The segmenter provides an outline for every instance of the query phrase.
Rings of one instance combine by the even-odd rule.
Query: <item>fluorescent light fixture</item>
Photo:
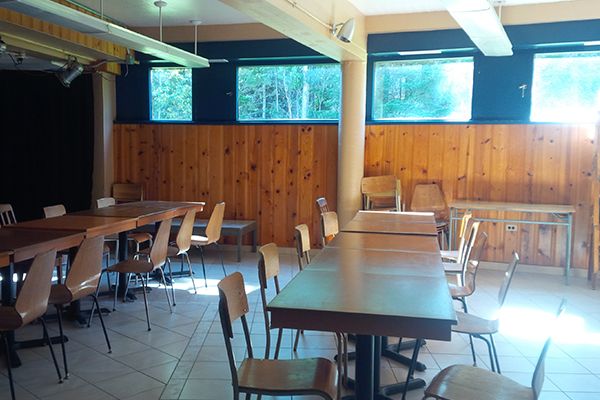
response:
[[[405,51],[399,51],[398,54],[402,56],[423,55],[436,55],[444,53],[442,52],[444,51],[437,49],[439,50],[425,50]]]
[[[583,42],[583,45],[586,46],[600,46],[600,40],[595,40],[597,41],[589,41]]]
[[[482,52],[485,56],[509,56],[513,54],[512,45],[501,23],[499,18],[491,4],[488,0],[440,0],[445,6],[450,14],[467,34],[472,41]]]
[[[162,42],[132,31],[123,27],[76,10],[53,1],[43,0],[0,0],[0,7],[6,8],[92,36],[101,39],[147,54],[151,55],[169,62],[192,68],[210,67],[207,59],[193,54]]]

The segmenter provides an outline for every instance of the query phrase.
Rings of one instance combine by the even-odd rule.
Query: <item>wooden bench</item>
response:
[[[241,262],[241,249],[243,236],[247,233],[252,233],[252,251],[257,252],[257,226],[256,221],[250,220],[223,220],[221,232],[221,236],[235,236],[237,239],[237,261]],[[194,234],[203,234],[209,221],[205,219],[197,219],[194,224]],[[177,228],[178,228],[181,223],[181,219],[174,219],[172,225]]]

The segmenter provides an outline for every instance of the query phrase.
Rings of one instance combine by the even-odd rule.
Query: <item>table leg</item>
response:
[[[573,216],[570,212],[567,216],[568,223],[567,227],[566,242],[566,255],[565,278],[565,283],[569,286],[570,271],[571,267],[571,260],[572,254],[571,256],[572,244],[572,230]]]
[[[255,254],[257,251],[257,231],[255,228],[252,232],[252,250]]]
[[[397,344],[388,344],[388,337],[382,337],[382,348],[381,355],[392,360],[402,364],[406,366],[410,366],[412,362],[412,359],[403,355],[396,351],[398,346]],[[410,340],[408,341],[402,341],[400,346],[400,350],[410,349],[414,349],[415,346],[419,344],[419,340]],[[414,368],[418,371],[424,371],[427,369],[426,365],[417,361]],[[421,346],[424,341],[421,342]]]
[[[119,261],[123,261],[127,260],[128,256],[127,236],[127,232],[120,232],[118,236],[119,244],[119,251],[118,257]],[[126,274],[119,273],[118,280],[118,284],[119,290],[118,295],[123,296],[125,292],[126,284],[127,286],[126,278]]]
[[[454,240],[455,222],[454,220],[456,212],[456,208],[450,207],[449,212],[450,212],[449,219],[449,249],[453,249],[454,247]]]
[[[354,395],[346,396],[342,399],[347,400],[374,400],[374,382],[375,340],[373,336],[365,335],[357,335],[356,346],[357,350],[355,391]]]
[[[241,262],[241,252],[243,235],[242,232],[238,232],[240,233],[237,236],[237,262]]]

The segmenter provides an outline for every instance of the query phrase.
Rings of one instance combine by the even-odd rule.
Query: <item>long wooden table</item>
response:
[[[353,219],[340,230],[344,232],[372,233],[393,234],[422,235],[437,236],[438,235],[433,214],[415,215],[415,213],[383,212],[369,212],[359,211]]]
[[[562,226],[566,227],[566,262],[564,270],[565,282],[568,286],[569,282],[572,256],[573,214],[577,210],[571,205],[537,204],[464,200],[455,200],[449,203],[450,217],[450,243],[453,243],[457,222],[461,219],[464,212],[475,211],[514,212],[520,213],[548,215],[554,217],[555,221],[547,221],[523,218],[519,219],[499,217],[491,218],[486,218],[474,215],[472,219],[481,221],[526,224],[558,226]]]
[[[417,222],[408,222],[396,213],[391,223],[382,222],[382,214],[358,213],[359,222],[373,231],[360,234],[354,233],[342,233],[327,247],[268,304],[273,327],[325,331],[339,331],[357,333],[356,394],[353,398],[363,400],[382,399],[387,398],[379,391],[379,354],[382,336],[411,337],[442,340],[451,340],[451,326],[457,322],[437,245],[430,241],[436,238],[427,233],[417,236],[413,233],[406,235],[404,230],[396,239],[381,243],[375,243],[383,236],[390,236],[390,225],[423,225],[435,229],[433,217],[431,223]],[[415,236],[423,240],[423,244],[417,244],[418,240],[407,241],[405,250],[402,243],[407,236]],[[358,222],[356,217],[348,225]]]

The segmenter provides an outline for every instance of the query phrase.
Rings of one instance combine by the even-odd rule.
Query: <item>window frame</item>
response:
[[[296,57],[292,58],[286,57],[263,58],[257,59],[240,59],[235,66],[235,124],[296,124],[327,125],[339,123],[341,113],[342,79],[341,64],[334,60],[320,56],[308,56],[304,57]],[[239,112],[239,69],[243,67],[281,67],[290,66],[321,65],[319,64],[336,65],[340,68],[340,85],[339,89],[340,97],[340,107],[338,119],[244,119],[240,119]]]
[[[194,108],[194,77],[193,68],[180,66],[173,64],[157,63],[157,65],[150,66],[148,69],[148,118],[151,123],[163,123],[186,124],[195,123]],[[153,119],[153,106],[152,77],[152,71],[155,70],[174,69],[182,69],[190,71],[191,107],[189,119]]]
[[[457,50],[441,50],[441,54],[422,54],[401,56],[396,52],[377,55],[369,56],[368,70],[367,75],[367,124],[426,124],[431,123],[458,124],[471,123],[473,120],[473,103],[475,99],[475,74],[477,69],[476,60],[477,49],[459,49]],[[471,90],[470,115],[469,119],[461,120],[438,118],[415,118],[413,117],[400,119],[396,118],[389,118],[381,119],[375,118],[375,82],[376,64],[383,62],[408,61],[426,61],[442,59],[461,59],[463,58],[470,58],[473,66],[473,72],[471,76],[471,81],[472,85]]]

